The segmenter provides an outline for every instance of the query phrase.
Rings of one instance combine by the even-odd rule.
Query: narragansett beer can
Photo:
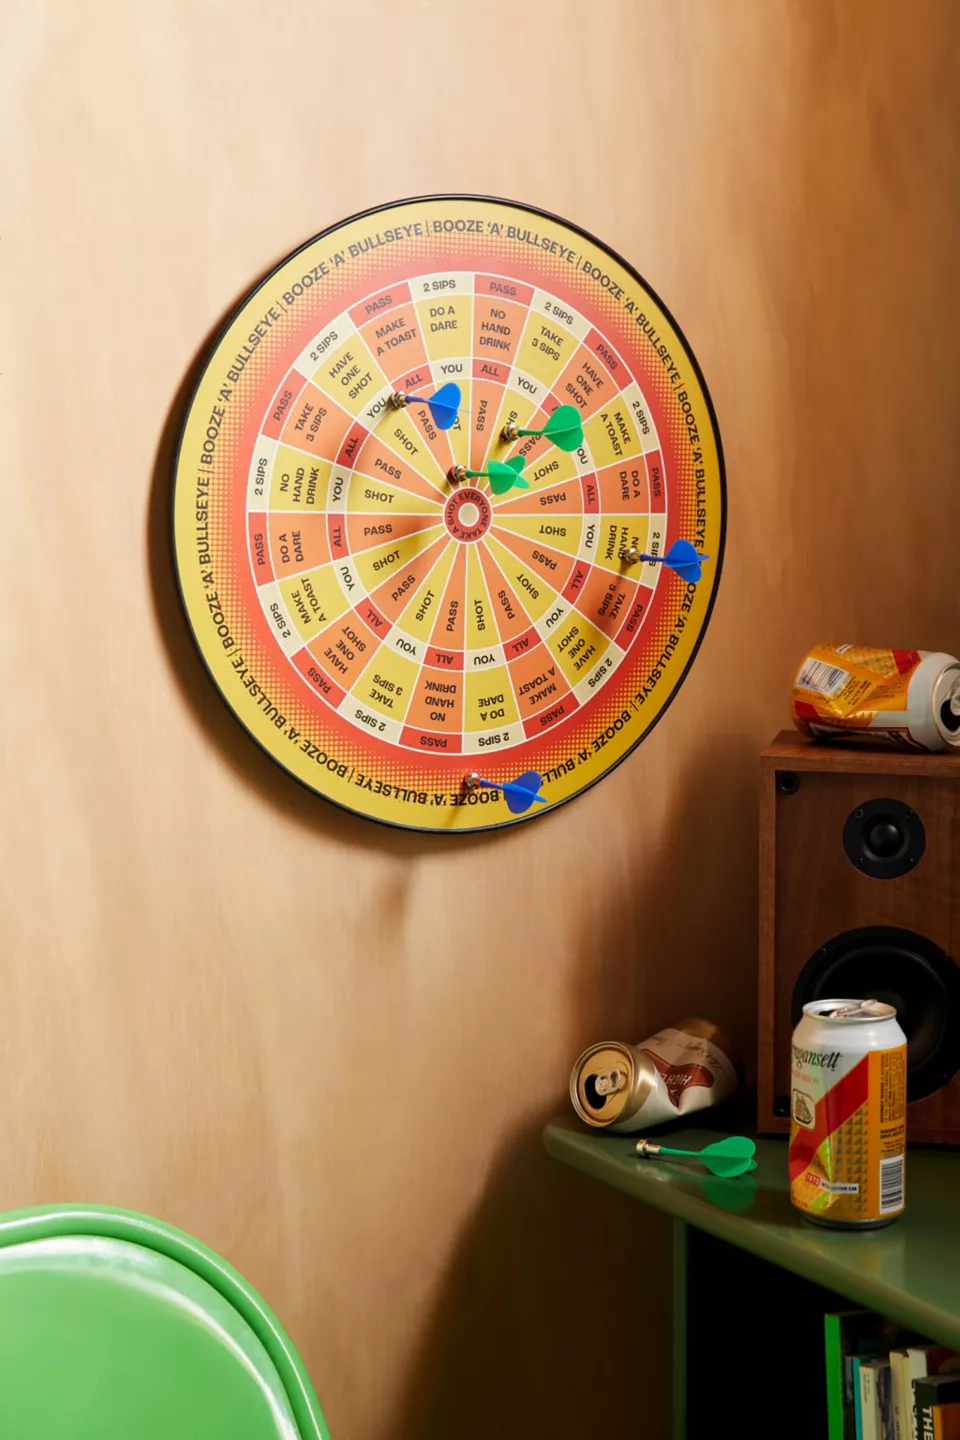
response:
[[[811,1221],[835,1227],[870,1228],[885,1225],[902,1213],[905,1204],[906,1040],[893,1006],[871,999],[839,999],[808,1002],[792,1039],[789,1173],[791,1202]]]
[[[792,712],[797,728],[812,739],[878,743],[890,747],[937,752],[960,746],[960,660],[946,653],[888,649],[851,645],[815,645],[802,662],[792,683]]]

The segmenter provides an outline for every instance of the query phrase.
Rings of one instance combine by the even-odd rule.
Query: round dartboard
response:
[[[645,736],[675,694],[704,634],[719,577],[724,527],[724,468],[714,413],[700,370],[674,320],[636,272],[602,243],[557,217],[502,200],[459,196],[410,199],[349,219],[303,245],[249,292],[215,343],[186,415],[174,476],[174,549],[183,600],[200,652],[225,701],[258,744],[305,786],[364,816],[405,827],[444,831],[486,829],[542,814],[599,780]]]

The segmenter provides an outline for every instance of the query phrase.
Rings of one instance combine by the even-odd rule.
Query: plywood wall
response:
[[[0,430],[2,437],[2,1003],[0,1007],[0,1205],[95,1199],[152,1211],[202,1236],[248,1274],[288,1324],[309,1365],[337,1440],[561,1440],[634,1430],[666,1435],[666,1226],[541,1157],[538,1136],[581,1046],[608,1034],[631,1038],[694,1008],[752,1036],[757,752],[785,718],[785,683],[806,642],[825,637],[957,649],[957,431],[958,7],[949,0],[597,0],[287,0],[2,3],[0,9]],[[246,741],[204,679],[177,609],[167,543],[169,465],[185,374],[228,306],[280,254],[341,216],[393,197],[448,189],[493,192],[543,205],[594,230],[638,266],[676,313],[703,365],[719,414],[730,476],[729,552],[715,617],[695,669],[663,724],[613,778],[532,828],[461,842],[409,837],[350,819],[301,791]]]

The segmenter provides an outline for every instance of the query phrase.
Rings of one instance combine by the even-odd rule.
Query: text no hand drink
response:
[[[819,1000],[805,1005],[792,1042],[789,1168],[791,1201],[809,1220],[830,1226],[864,1228],[885,1225],[902,1212],[905,1204],[906,1040],[893,1006],[871,999]]]

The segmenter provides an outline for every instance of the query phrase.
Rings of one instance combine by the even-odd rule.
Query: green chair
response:
[[[293,1345],[261,1298],[224,1260],[188,1235],[153,1219],[130,1212],[94,1206],[43,1207],[0,1215],[0,1435],[6,1440],[329,1440],[329,1433],[308,1376]]]

